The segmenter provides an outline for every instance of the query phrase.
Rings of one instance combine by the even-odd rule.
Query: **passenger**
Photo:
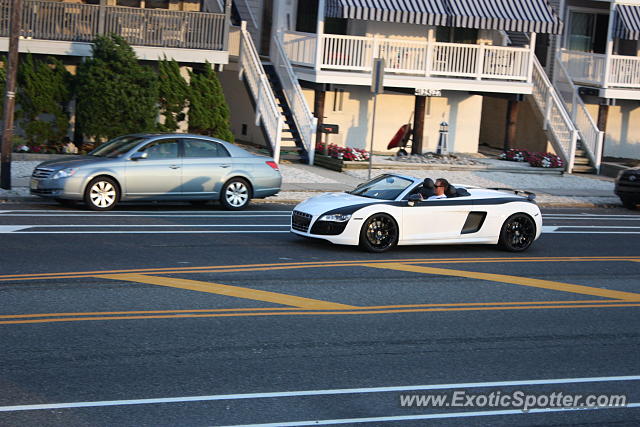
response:
[[[423,184],[419,191],[420,197],[421,195],[422,200],[426,200],[427,199],[435,194],[435,186],[433,180],[430,178],[425,178],[423,182]]]

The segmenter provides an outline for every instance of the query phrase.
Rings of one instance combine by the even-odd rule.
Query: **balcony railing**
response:
[[[497,80],[528,81],[531,71],[531,52],[529,48],[447,43],[381,38],[326,34],[321,36],[320,58],[316,58],[318,38],[315,34],[295,32],[284,32],[283,37],[283,44],[288,57],[292,64],[330,70],[371,72],[374,58],[385,58],[385,72],[406,75],[465,78],[484,80]]]
[[[225,34],[228,30],[224,14],[216,14],[196,12],[185,12],[154,9],[140,9],[136,8],[53,2],[38,0],[25,0],[23,6],[21,36],[25,38],[64,41],[90,42],[99,34],[116,34],[121,36],[132,45],[215,50],[223,50]],[[7,37],[9,33],[9,20],[10,0],[0,0],[0,37]]]
[[[605,82],[606,70],[606,55],[567,50],[562,50],[560,55],[563,64],[574,81],[579,83],[601,87],[612,87],[636,89],[640,87],[640,57],[631,56],[615,55],[611,56],[610,66],[608,76]]]

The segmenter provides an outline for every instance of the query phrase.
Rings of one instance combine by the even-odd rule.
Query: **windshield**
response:
[[[410,180],[391,175],[381,175],[368,182],[362,184],[348,194],[350,194],[365,197],[386,200],[394,200],[405,190],[414,183]]]
[[[103,157],[115,158],[121,156],[129,151],[138,144],[146,139],[146,138],[138,136],[122,136],[103,144],[89,153],[89,155]]]

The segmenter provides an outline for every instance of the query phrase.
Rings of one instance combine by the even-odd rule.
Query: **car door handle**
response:
[[[173,169],[178,169],[181,167],[178,165],[171,165],[170,168]]]
[[[228,168],[231,166],[228,164],[224,164],[219,166],[222,168]]]

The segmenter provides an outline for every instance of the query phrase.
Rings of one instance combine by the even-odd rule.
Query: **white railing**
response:
[[[571,78],[568,72],[562,63],[561,59],[558,55],[555,60],[554,86],[560,95],[560,97],[571,117],[574,124],[577,129],[584,148],[593,164],[595,168],[599,171],[604,133],[600,131],[579,94],[578,89],[573,83]]]
[[[283,47],[289,59],[292,64],[308,66],[314,66],[317,39],[314,34],[294,32],[283,33]]]
[[[283,91],[302,141],[304,147],[307,151],[309,164],[313,164],[315,149],[315,134],[317,127],[317,119],[312,114],[308,106],[297,78],[294,73],[281,41],[282,33],[278,33],[274,38],[271,53],[271,59],[283,89]]]
[[[534,66],[532,75],[533,87],[533,97],[543,116],[545,121],[545,129],[549,130],[552,136],[552,141],[557,152],[563,159],[566,163],[566,168],[567,172],[571,172],[573,168],[576,146],[578,137],[578,133],[560,97],[544,71],[536,57],[533,62]]]
[[[561,62],[574,81],[587,84],[601,85],[603,83],[606,65],[606,56],[601,54],[593,54],[584,52],[565,50],[560,51]]]
[[[615,55],[611,57],[610,72],[608,84],[610,86],[632,88],[640,88],[640,57]]]
[[[283,118],[278,108],[278,104],[269,82],[250,35],[244,26],[240,31],[240,54],[239,58],[240,70],[239,77],[244,76],[252,96],[255,101],[255,112],[256,110],[255,122],[258,127],[261,121],[272,149],[274,160],[279,162],[281,140],[283,123]]]
[[[604,81],[606,68],[606,55],[567,50],[562,50],[560,54],[561,61],[573,81],[580,83],[603,87],[614,87],[635,89],[640,88],[640,57],[619,55],[612,55],[610,61],[609,76],[606,82]]]
[[[133,45],[216,50],[223,50],[225,34],[228,29],[225,15],[199,12],[186,12],[155,9],[144,9],[127,7],[107,6],[36,0],[26,0],[23,4],[21,31],[21,37],[36,39],[83,42],[91,42],[99,34],[116,34],[121,36]],[[0,36],[8,36],[10,1],[0,0],[0,17],[7,17],[0,20]]]
[[[342,70],[371,72],[374,58],[385,58],[385,72],[390,73],[426,76],[442,76],[482,79],[528,81],[531,50],[527,48],[431,42],[424,41],[326,34],[322,35],[322,45],[321,58],[315,58],[317,36],[311,33],[285,32],[283,36],[283,47],[292,64],[307,66],[319,65],[320,69]]]

